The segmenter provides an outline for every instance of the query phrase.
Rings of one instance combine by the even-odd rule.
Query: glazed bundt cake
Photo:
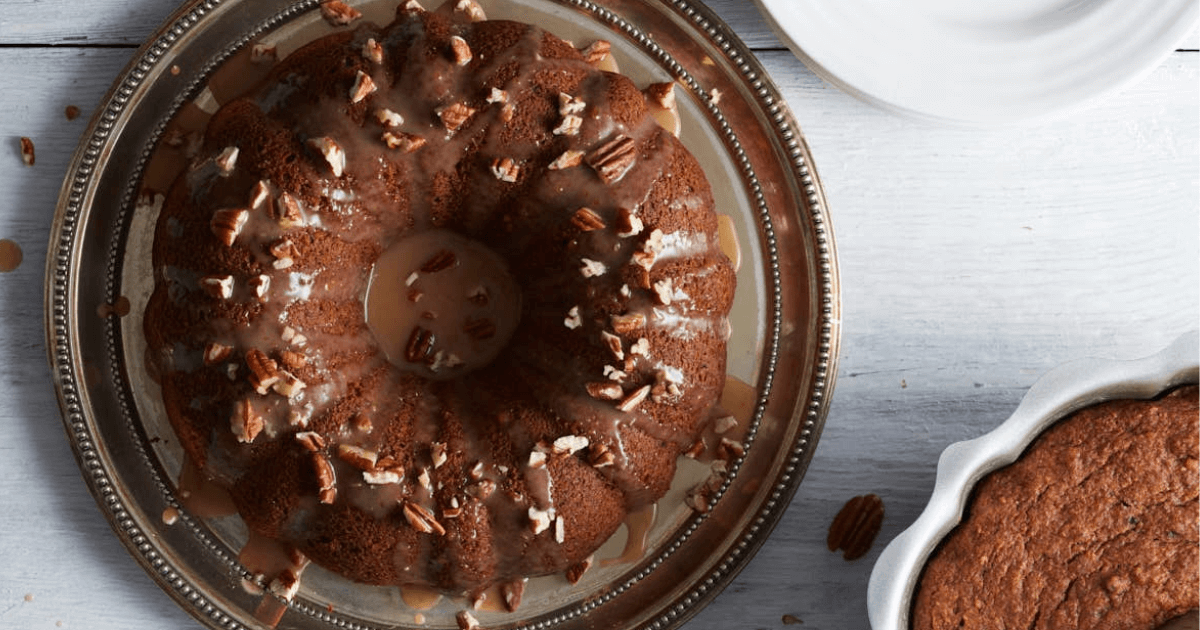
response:
[[[479,20],[469,3],[429,12],[409,1],[388,27],[357,23],[324,36],[280,60],[263,83],[213,114],[193,163],[166,193],[153,242],[154,287],[143,325],[168,416],[186,453],[203,475],[226,488],[250,529],[293,547],[332,572],[369,584],[417,584],[464,594],[578,566],[613,533],[629,512],[656,501],[669,488],[680,453],[694,444],[722,389],[734,272],[719,248],[711,188],[695,158],[647,113],[665,94],[662,84],[643,92],[626,77],[594,67],[600,44],[583,49],[523,22]]]

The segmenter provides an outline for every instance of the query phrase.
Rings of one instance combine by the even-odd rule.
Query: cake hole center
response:
[[[365,304],[367,324],[390,361],[400,368],[433,379],[452,379],[489,364],[504,347],[514,331],[520,318],[521,294],[503,259],[482,243],[447,230],[424,231],[399,240],[378,259],[372,271]]]

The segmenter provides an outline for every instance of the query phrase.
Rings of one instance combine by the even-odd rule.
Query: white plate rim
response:
[[[952,4],[935,0],[905,0],[896,3],[877,0],[754,0],[778,36],[815,74],[858,99],[888,111],[929,122],[975,127],[1041,122],[1065,116],[1131,85],[1159,66],[1200,24],[1200,5],[1192,0],[1056,0],[1060,9],[1014,23],[980,17],[973,23],[947,24],[947,16],[929,16],[929,5]]]

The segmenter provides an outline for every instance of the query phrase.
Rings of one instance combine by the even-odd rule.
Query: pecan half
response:
[[[651,385],[645,385],[632,393],[620,402],[617,406],[618,409],[627,413],[632,411],[638,407],[648,396],[651,389]]]
[[[454,103],[436,111],[445,128],[450,131],[456,131],[464,125],[468,119],[475,114],[476,110],[462,103]]]
[[[602,219],[596,212],[589,208],[585,207],[581,207],[576,211],[572,217],[572,223],[582,231],[591,231],[604,229],[606,225]]]
[[[433,346],[436,340],[433,332],[417,325],[413,330],[410,335],[406,348],[405,355],[406,360],[411,363],[425,363],[430,359],[433,353]]]
[[[848,501],[839,512],[830,526],[827,539],[827,546],[830,551],[842,550],[844,559],[849,561],[862,557],[869,551],[880,529],[884,515],[884,507],[881,498],[873,493],[854,497]]]
[[[249,399],[243,399],[235,404],[230,423],[232,431],[239,442],[246,443],[252,442],[264,427],[264,421],[262,417],[253,407]]]
[[[586,160],[606,184],[611,184],[621,180],[633,166],[636,160],[636,143],[631,137],[620,135],[615,137],[587,155]]]

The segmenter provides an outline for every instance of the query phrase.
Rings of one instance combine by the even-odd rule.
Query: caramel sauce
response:
[[[442,595],[433,588],[414,585],[404,585],[399,588],[401,598],[408,607],[414,610],[421,611],[431,610],[441,599]]]
[[[177,485],[179,499],[186,510],[198,518],[213,518],[232,515],[238,512],[228,492],[213,481],[206,479],[190,459],[184,459]]]
[[[430,230],[402,239],[386,251],[375,264],[367,294],[365,310],[368,325],[391,362],[401,368],[432,378],[454,378],[491,362],[499,353],[515,329],[520,317],[520,292],[502,259],[482,244],[447,230]]]
[[[601,560],[600,566],[605,567],[614,565],[634,562],[645,554],[648,548],[648,541],[650,530],[654,524],[657,512],[657,504],[651,504],[627,515],[624,525],[628,535],[624,549],[618,557]]]
[[[14,241],[7,239],[0,239],[0,272],[11,272],[17,269],[20,265],[23,259],[23,253],[19,245]]]

